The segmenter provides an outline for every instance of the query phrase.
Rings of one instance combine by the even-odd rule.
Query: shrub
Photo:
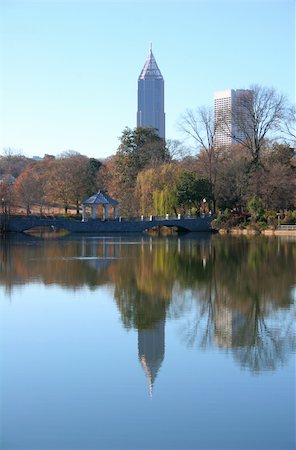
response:
[[[263,219],[264,219],[265,212],[263,204],[261,198],[255,195],[249,201],[247,205],[247,209],[251,216],[251,221],[254,223]]]

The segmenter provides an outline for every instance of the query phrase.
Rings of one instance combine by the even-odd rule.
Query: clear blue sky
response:
[[[181,114],[188,108],[213,104],[213,92],[230,88],[246,88],[253,84],[272,86],[288,96],[290,101],[295,101],[295,0],[272,0],[226,1],[222,0],[186,1],[85,1],[0,0],[0,155],[5,147],[20,149],[25,156],[57,154],[70,149],[92,157],[102,158],[115,153],[119,143],[118,138],[125,126],[136,127],[137,93],[137,79],[146,59],[151,41],[156,60],[165,80],[166,137],[170,139],[182,139],[177,124]]]

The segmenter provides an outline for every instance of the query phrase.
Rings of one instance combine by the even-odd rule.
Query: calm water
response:
[[[206,450],[282,450],[295,448],[295,354],[296,240],[257,237],[247,238],[188,234],[181,238],[119,237],[66,237],[54,239],[18,238],[0,241],[0,446],[1,450],[91,450],[102,449],[155,450]]]

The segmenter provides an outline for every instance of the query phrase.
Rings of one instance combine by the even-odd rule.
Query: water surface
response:
[[[26,236],[2,240],[0,250],[0,365],[0,450],[86,450],[90,449],[229,450],[282,450],[295,448],[295,330],[296,240],[279,238],[212,236],[208,234],[189,234],[179,238],[155,238],[139,236],[69,236],[47,240]]]

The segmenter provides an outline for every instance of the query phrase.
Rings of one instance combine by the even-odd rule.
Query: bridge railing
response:
[[[151,221],[182,220],[194,220],[211,216],[210,214],[192,215],[188,215],[178,214],[177,216],[173,214],[166,214],[165,216],[147,215],[149,216],[128,217],[120,216],[116,218],[108,217],[107,219],[99,218],[92,219],[91,217],[87,217],[84,221],[106,221],[133,222],[137,221],[138,222],[143,221],[147,222]],[[59,220],[74,221],[81,222],[81,217],[72,215],[67,216],[63,215],[46,215],[48,214],[38,215],[10,215],[10,219],[30,220],[34,220],[37,222],[45,220]],[[4,218],[0,218],[0,223],[4,222]],[[8,217],[5,217],[6,222],[7,221]],[[4,215],[0,215],[0,217]]]
[[[97,218],[93,219],[89,217],[86,218],[85,221],[92,220],[110,221],[129,222],[144,222],[159,221],[163,221],[170,220],[168,221],[177,220],[195,220],[201,218],[208,217],[207,213],[206,215],[203,214],[199,216],[195,216],[191,215],[192,216],[178,214],[177,216],[173,215],[159,216],[152,215],[148,216],[132,217],[118,216],[115,220],[112,216],[106,219]]]
[[[156,216],[152,215],[148,216],[141,216],[139,220],[139,218],[133,219],[135,220],[150,221],[154,220],[158,221],[171,220],[182,220],[186,219],[187,220],[191,220],[189,219],[195,220],[198,218],[203,218],[207,216],[208,216],[208,214],[194,215],[187,215],[177,214],[177,216],[172,214],[171,215],[167,214],[164,216]]]

